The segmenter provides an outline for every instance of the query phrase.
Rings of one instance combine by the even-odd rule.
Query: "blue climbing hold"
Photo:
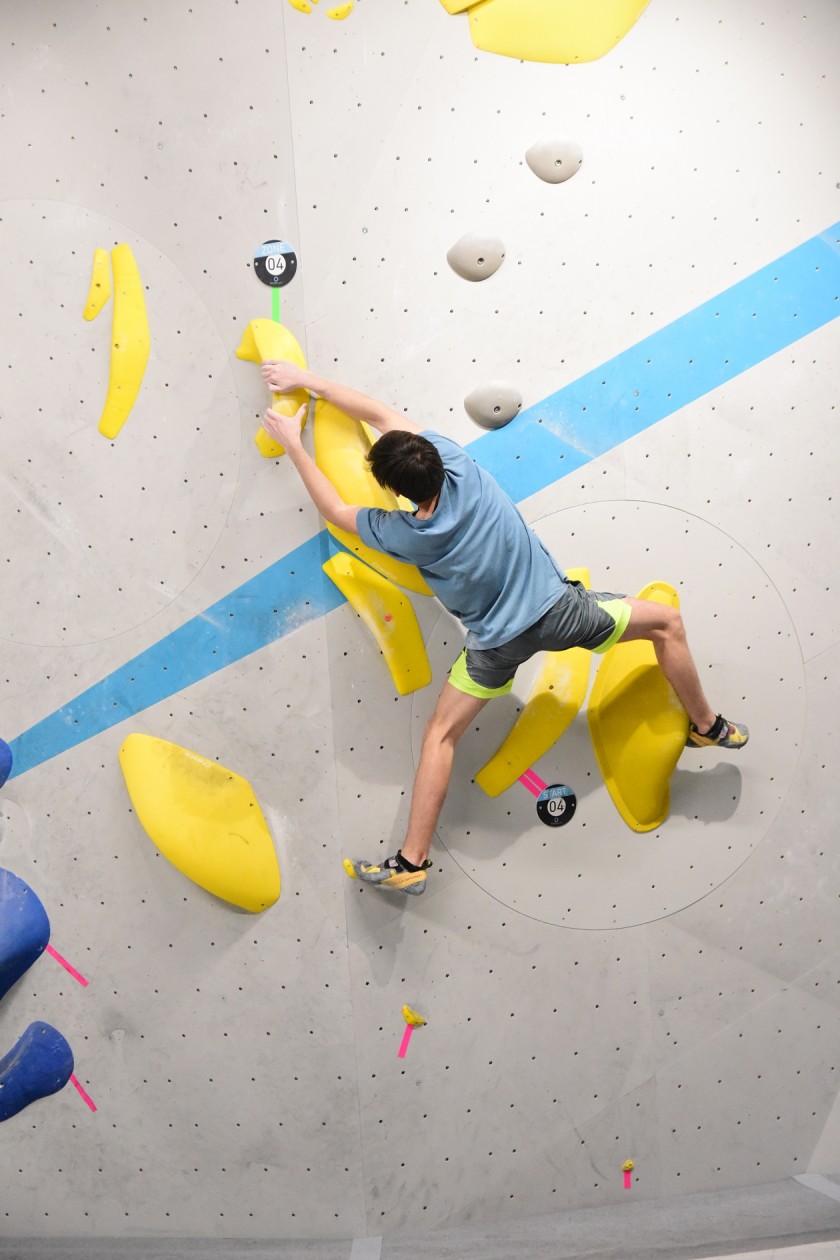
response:
[[[4,785],[11,771],[13,760],[12,752],[10,746],[2,740],[0,740],[0,789]]]
[[[21,878],[0,867],[0,999],[40,956],[48,944],[50,933],[50,923],[43,905],[33,890]]]
[[[36,1021],[29,1025],[15,1046],[0,1062],[0,1122],[9,1119],[31,1103],[62,1089],[73,1073],[74,1059],[70,1045],[59,1031],[47,1023]]]

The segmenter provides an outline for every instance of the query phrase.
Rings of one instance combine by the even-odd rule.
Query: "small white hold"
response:
[[[450,249],[447,254],[447,260],[454,271],[463,278],[472,281],[482,281],[495,273],[501,265],[505,257],[505,246],[500,239],[475,233],[468,233],[460,238]]]
[[[522,394],[516,387],[502,380],[490,380],[470,392],[464,400],[464,407],[470,417],[483,428],[498,429],[510,422],[520,411],[523,403]]]
[[[537,141],[526,152],[526,161],[531,170],[544,181],[555,184],[564,182],[572,177],[579,170],[583,160],[582,149],[576,143],[563,139],[554,137]]]

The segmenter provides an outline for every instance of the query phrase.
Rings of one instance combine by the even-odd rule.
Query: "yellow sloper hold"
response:
[[[424,1018],[407,1005],[403,1005],[402,1014],[405,1021],[410,1026],[415,1027],[424,1026],[427,1022]]]
[[[109,386],[105,405],[99,424],[99,431],[109,439],[115,438],[128,417],[139,393],[150,352],[150,336],[141,278],[132,252],[128,244],[120,244],[111,251],[114,282],[114,295]]]
[[[535,682],[527,702],[510,732],[495,754],[475,776],[476,783],[491,797],[496,797],[512,785],[549,750],[568,728],[584,702],[590,673],[591,653],[585,649],[574,648],[564,651],[546,653],[543,666]],[[589,569],[567,569],[568,578],[582,582],[588,590],[590,583]]]
[[[289,0],[290,5],[295,9],[303,13],[308,14],[312,12],[312,7],[308,0]]]
[[[336,20],[344,20],[349,16],[355,6],[353,0],[348,0],[348,2],[330,9],[326,10],[327,17]]]
[[[84,319],[88,321],[94,320],[105,306],[111,295],[111,285],[110,264],[107,251],[101,248],[95,248],[91,279],[83,314]]]
[[[472,42],[481,50],[531,62],[567,64],[594,61],[607,53],[631,30],[650,0],[485,0],[470,7],[468,17]]]
[[[394,584],[355,557],[345,553],[338,553],[323,564],[323,570],[339,589],[370,630],[384,656],[399,695],[408,695],[431,682],[432,672],[414,609],[407,597],[400,592]]]
[[[599,767],[616,808],[627,825],[636,832],[650,831],[661,825],[668,816],[670,803],[669,779],[685,746],[688,730],[688,716],[659,668],[651,642],[642,640],[615,644],[604,656],[594,681],[588,707],[590,733]],[[679,608],[679,598],[675,589],[667,583],[654,582],[639,592],[639,598]]]
[[[302,368],[306,369],[306,361],[298,342],[288,328],[272,319],[255,319],[248,324],[236,352],[237,358],[261,364],[266,360],[287,360]],[[286,394],[272,394],[272,409],[283,415],[292,416],[309,400],[309,390],[300,389]],[[285,454],[285,448],[273,438],[261,427],[255,435],[255,442],[262,455],[267,458],[276,458]]]
[[[234,772],[179,746],[146,734],[130,734],[119,751],[120,763],[130,798],[139,820],[157,849],[190,880],[219,898],[256,914],[277,902],[281,889],[280,872],[272,838],[250,784]]]
[[[318,398],[315,404],[314,429],[314,452],[317,465],[335,487],[345,503],[392,510],[398,507],[398,501],[390,492],[379,486],[372,474],[365,458],[371,444],[368,431],[333,405]],[[327,530],[348,550],[400,586],[424,595],[433,594],[415,566],[393,559],[368,547],[355,535],[327,523]]]

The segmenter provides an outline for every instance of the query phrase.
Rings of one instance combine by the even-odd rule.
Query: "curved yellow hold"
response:
[[[588,708],[590,734],[601,772],[617,810],[630,828],[640,833],[659,827],[668,816],[670,803],[669,780],[684,748],[688,731],[688,718],[657,663],[652,643],[643,640],[615,644],[604,656],[594,680]],[[679,608],[679,596],[670,584],[656,582],[639,591],[639,598]]]
[[[431,681],[432,673],[419,625],[412,605],[393,583],[355,557],[345,553],[337,553],[322,566],[323,570],[345,596],[373,635],[389,667],[396,689],[400,695],[407,695],[427,685]]]
[[[497,751],[475,776],[475,782],[491,797],[496,797],[508,788],[561,738],[584,703],[589,680],[591,653],[581,647],[563,651],[546,653],[544,663],[524,707],[512,729]],[[568,569],[567,574],[570,579],[580,581],[588,590],[590,583],[589,569]]]
[[[407,1005],[402,1006],[402,1014],[404,1019],[407,1024],[413,1027],[417,1027],[424,1026],[427,1022],[424,1018]]]
[[[371,446],[369,431],[330,403],[318,398],[315,404],[314,427],[314,450],[316,463],[338,491],[345,503],[394,510],[400,504],[393,494],[379,486],[372,474],[365,458]],[[327,530],[347,549],[386,577],[407,589],[426,595],[433,594],[415,566],[391,558],[366,546],[359,537],[327,523]]]
[[[343,20],[347,18],[354,8],[354,0],[348,0],[348,2],[336,7],[326,10],[327,17],[336,20]]]
[[[111,296],[111,285],[110,264],[107,250],[97,247],[94,252],[91,280],[83,314],[84,319],[88,321],[94,320],[102,310]]]
[[[261,364],[266,360],[277,359],[287,360],[302,368],[306,369],[306,361],[298,342],[288,328],[276,321],[269,319],[255,319],[247,325],[236,353],[237,358]],[[272,409],[283,415],[294,416],[301,406],[309,402],[309,390],[300,389],[286,394],[272,394]],[[285,448],[273,438],[261,427],[255,435],[255,442],[262,455],[267,458],[276,458],[285,454]]]
[[[126,785],[139,820],[158,850],[194,883],[222,899],[256,914],[277,902],[281,888],[280,873],[272,838],[250,784],[234,772],[172,743],[143,734],[131,734],[118,753]]]
[[[141,278],[132,252],[128,244],[120,244],[111,251],[114,282],[113,320],[109,386],[105,405],[99,424],[99,431],[110,440],[116,437],[129,415],[139,393],[150,351],[150,336]]]
[[[467,10],[472,41],[481,50],[526,61],[567,64],[592,61],[605,55],[627,34],[647,6],[650,0],[480,0],[441,0],[450,14]]]
[[[312,7],[308,0],[289,0],[290,5],[295,9],[303,13],[307,14],[312,12]]]

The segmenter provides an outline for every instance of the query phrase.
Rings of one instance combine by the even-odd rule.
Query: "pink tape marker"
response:
[[[624,1171],[624,1188],[628,1189],[632,1188],[632,1173],[629,1171]]]
[[[97,1107],[82,1086],[75,1075],[71,1073],[70,1081],[75,1087],[88,1107],[89,1107],[92,1112],[97,1112]]]
[[[413,1025],[406,1024],[406,1027],[398,1053],[398,1057],[404,1058],[406,1054],[411,1037],[414,1030]]]
[[[534,796],[538,797],[548,785],[531,769],[524,772],[518,779]]]
[[[83,987],[88,985],[88,980],[84,977],[54,949],[51,945],[47,944],[46,951],[49,954],[75,978]]]

